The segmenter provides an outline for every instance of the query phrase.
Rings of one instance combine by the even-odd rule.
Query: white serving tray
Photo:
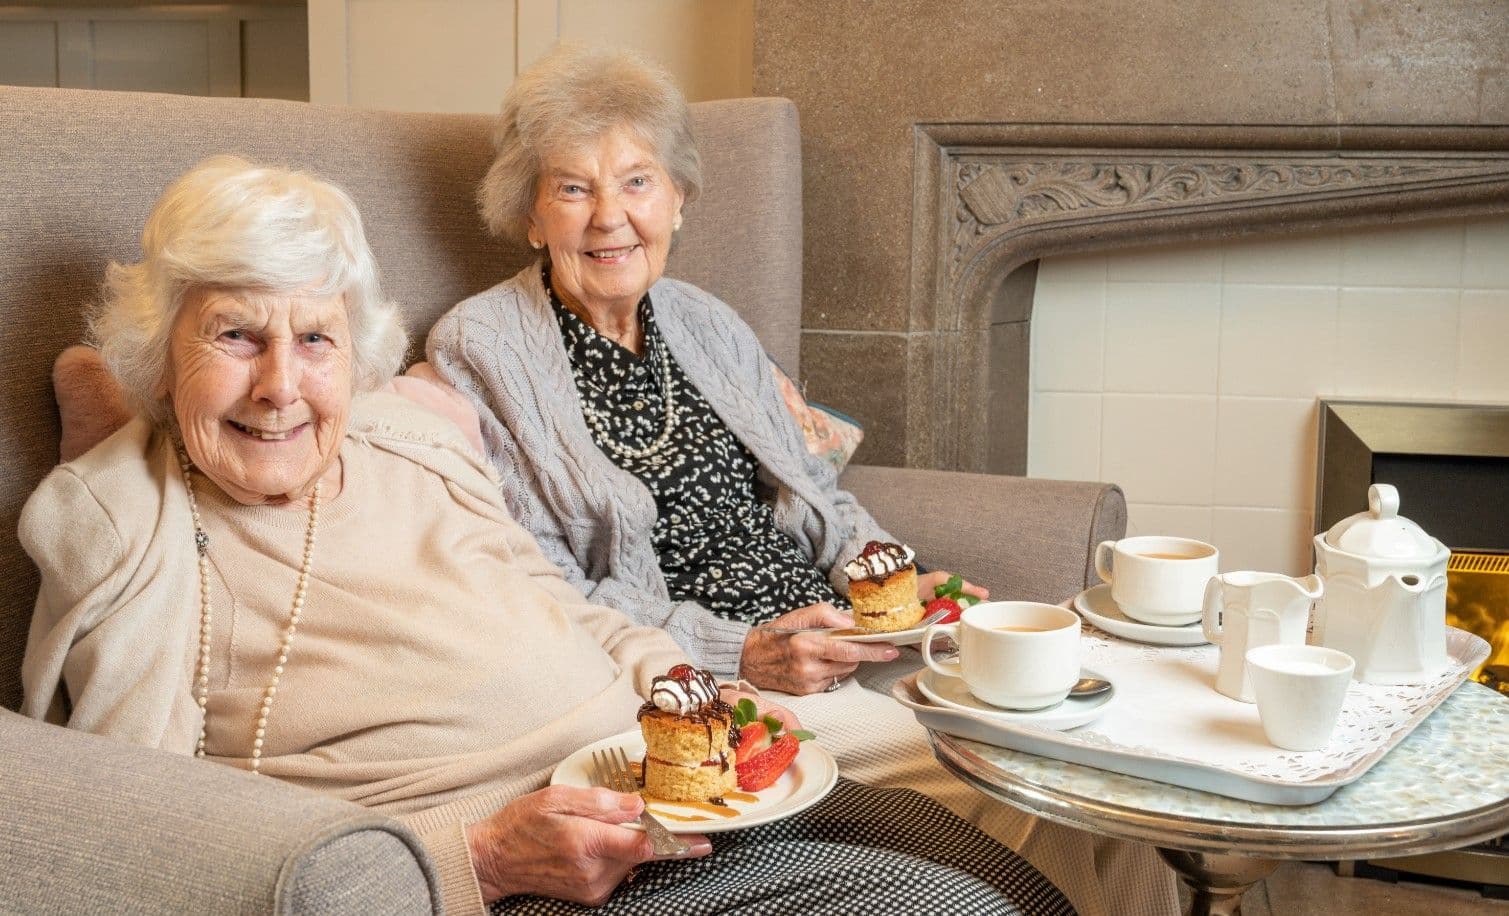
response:
[[[941,707],[930,702],[915,686],[916,673],[901,679],[891,688],[893,697],[911,709],[924,727],[987,744],[1263,804],[1302,805],[1318,802],[1360,777],[1429,715],[1490,654],[1487,642],[1469,632],[1447,628],[1448,665],[1435,680],[1423,685],[1393,686],[1352,683],[1336,730],[1328,747],[1315,752],[1290,752],[1269,745],[1262,733],[1256,706],[1225,697],[1213,690],[1219,650],[1216,646],[1174,648],[1140,645],[1086,630],[1082,664],[1110,674],[1120,695],[1116,709],[1092,723],[1068,731],[1057,732]]]

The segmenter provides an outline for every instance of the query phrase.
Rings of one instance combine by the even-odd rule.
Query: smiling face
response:
[[[341,295],[251,294],[210,290],[188,296],[176,317],[170,342],[169,369],[164,385],[190,458],[201,472],[241,504],[284,503],[304,497],[325,473],[339,473],[336,464],[353,394],[351,336]]]
[[[662,276],[684,197],[651,151],[628,127],[618,127],[605,134],[594,147],[549,157],[543,165],[529,227],[530,240],[541,241],[550,249],[552,281],[558,292],[596,314],[632,311],[647,289]]]

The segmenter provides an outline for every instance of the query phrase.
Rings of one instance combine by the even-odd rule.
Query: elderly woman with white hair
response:
[[[426,346],[430,365],[478,406],[484,445],[501,474],[506,503],[575,586],[640,623],[665,628],[696,661],[721,675],[801,697],[786,702],[835,744],[844,771],[869,783],[923,790],[1029,857],[1090,913],[1168,912],[1177,902],[1172,879],[1150,849],[1102,840],[1010,811],[953,780],[932,761],[921,726],[888,696],[845,679],[863,663],[897,660],[899,652],[889,643],[862,644],[789,628],[848,627],[844,566],[871,541],[894,541],[838,482],[832,465],[810,453],[779,392],[772,366],[753,331],[724,303],[700,288],[662,276],[673,239],[702,184],[700,162],[685,98],[667,73],[630,54],[566,46],[522,73],[506,94],[494,139],[496,156],[479,192],[482,214],[493,233],[537,248],[543,257],[507,281],[458,305],[433,327]],[[935,572],[917,577],[924,602],[950,574]],[[966,591],[983,599],[987,591],[966,583]]]
[[[645,808],[641,797],[598,788],[542,787],[555,764],[584,745],[626,730],[657,679],[685,657],[666,633],[583,599],[504,507],[495,473],[452,423],[379,389],[397,370],[406,342],[397,307],[383,298],[356,208],[342,191],[305,175],[225,157],[205,161],[169,187],[147,221],[139,264],[113,265],[93,331],[103,357],[141,414],[94,448],[50,473],[25,505],[19,536],[42,575],[23,668],[24,712],[60,724],[229,765],[364,804],[405,819],[432,852],[447,913],[576,910],[561,900],[609,905],[609,912],[658,913],[692,899],[736,911],[779,895],[797,907],[897,911],[977,900],[963,912],[1068,912],[1056,889],[1009,852],[972,847],[968,827],[944,809],[844,782],[805,815],[742,833],[712,857],[709,840],[693,834],[680,861],[656,861],[647,834],[627,826]],[[640,881],[614,891],[642,863]],[[760,704],[795,726],[783,708]]]

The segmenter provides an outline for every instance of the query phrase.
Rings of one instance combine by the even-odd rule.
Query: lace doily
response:
[[[1100,720],[1057,736],[1061,740],[1126,754],[1216,767],[1253,778],[1289,784],[1306,784],[1334,779],[1345,781],[1365,769],[1402,738],[1462,682],[1477,663],[1475,645],[1482,642],[1460,630],[1448,629],[1448,665],[1433,680],[1419,685],[1377,685],[1352,682],[1332,738],[1325,748],[1310,752],[1287,751],[1268,744],[1255,706],[1219,694],[1214,687],[1220,648],[1210,645],[1185,648],[1156,647],[1121,640],[1086,626],[1082,665],[1113,678],[1120,696],[1116,707]]]

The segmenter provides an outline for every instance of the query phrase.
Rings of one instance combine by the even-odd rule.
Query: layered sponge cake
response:
[[[856,626],[875,631],[892,632],[908,629],[916,625],[924,616],[924,608],[918,597],[916,570],[913,551],[908,547],[893,543],[872,541],[844,567],[850,582],[849,594]]]
[[[638,718],[646,749],[642,771],[645,794],[669,801],[713,801],[736,789],[733,746],[738,741],[738,730],[733,721],[733,709],[720,699],[716,683],[708,672],[686,665],[676,665],[665,675],[654,678],[650,700],[639,709]]]

